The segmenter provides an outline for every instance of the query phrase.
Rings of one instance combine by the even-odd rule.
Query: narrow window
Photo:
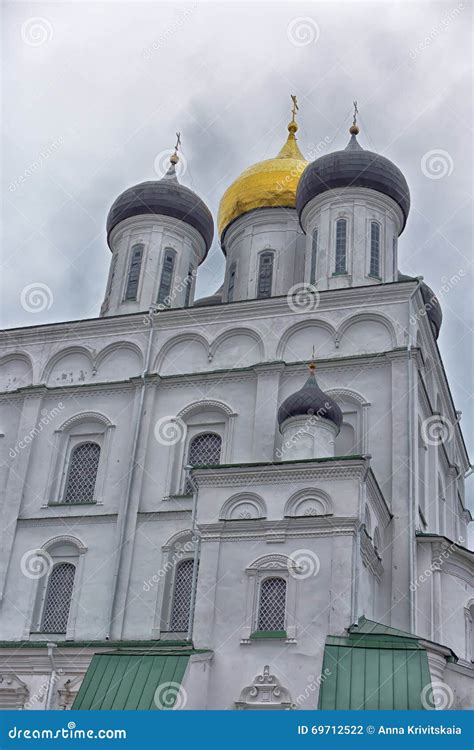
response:
[[[260,255],[258,279],[257,294],[257,298],[266,298],[271,296],[272,288],[273,264],[274,252],[265,252]]]
[[[170,249],[165,250],[163,265],[158,295],[156,303],[168,306],[170,305],[170,297],[175,261],[176,253]]]
[[[220,463],[220,459],[222,440],[220,436],[215,433],[208,432],[196,435],[190,442],[189,447],[187,464],[192,466],[199,465],[214,465]],[[193,490],[191,483],[187,480],[185,488],[185,494],[192,494]]]
[[[394,281],[398,281],[398,274],[397,251],[397,238],[394,236],[392,240],[393,262],[393,279]]]
[[[41,627],[41,632],[48,633],[66,633],[74,583],[75,571],[75,566],[70,563],[62,562],[56,564],[52,569],[48,582]]]
[[[192,264],[190,264],[186,280],[186,284],[185,299],[184,306],[187,307],[189,306],[191,291],[194,273],[194,268]]]
[[[347,221],[344,219],[339,219],[336,223],[336,237],[335,260],[335,273],[346,273],[347,238]]]
[[[283,631],[285,627],[286,599],[286,582],[283,578],[275,577],[263,579],[260,588],[260,595],[258,612],[257,631]]]
[[[100,447],[97,443],[91,442],[85,442],[75,447],[71,453],[64,497],[64,502],[69,503],[86,503],[94,501],[94,497],[95,487],[100,457]]]
[[[376,222],[371,222],[370,245],[370,276],[380,277],[380,225]]]
[[[233,262],[230,268],[228,282],[228,286],[227,301],[232,303],[234,296],[235,281],[236,271],[236,264],[237,263]]]
[[[115,274],[117,259],[117,253],[114,253],[112,257],[110,270],[108,284],[107,283],[106,298],[110,294],[112,287]]]
[[[173,592],[173,598],[170,625],[170,630],[174,632],[184,632],[188,630],[189,623],[193,574],[193,570],[194,566],[193,559],[187,559],[181,561],[177,564]]]
[[[138,286],[140,275],[143,252],[143,245],[140,244],[133,246],[132,250],[131,259],[127,284],[125,298],[127,300],[136,300],[137,298]]]
[[[316,282],[317,264],[318,238],[318,229],[315,229],[313,233],[312,240],[311,266],[310,273],[310,284],[314,286]]]

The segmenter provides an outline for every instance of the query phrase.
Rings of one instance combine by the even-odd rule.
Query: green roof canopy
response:
[[[173,708],[192,651],[181,653],[148,653],[118,652],[103,654],[94,654],[73,705],[73,710],[155,710],[161,708]],[[161,685],[162,689],[155,702],[155,693]]]
[[[398,636],[387,633],[373,632],[371,633],[355,633],[345,637],[329,636],[326,641],[319,700],[319,710],[419,710],[424,708],[421,698],[423,690],[431,681],[426,650],[412,637]]]

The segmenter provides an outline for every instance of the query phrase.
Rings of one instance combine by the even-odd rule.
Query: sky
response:
[[[473,298],[472,291],[472,8],[468,2],[351,2],[189,2],[5,3],[3,7],[2,98],[2,195],[2,328],[97,316],[104,293],[110,257],[105,234],[106,214],[116,196],[130,185],[159,176],[175,142],[175,131],[182,132],[182,180],[203,198],[215,216],[224,190],[247,165],[275,155],[285,140],[292,93],[299,97],[299,144],[304,153],[318,155],[346,146],[354,99],[358,101],[361,146],[383,153],[402,169],[411,189],[412,209],[399,245],[399,267],[405,274],[422,275],[440,298],[444,315],[439,344],[457,408],[463,412],[462,425],[467,444],[472,447]],[[224,260],[217,239],[198,275],[197,297],[212,293],[223,282]],[[21,304],[25,287],[45,284],[51,294],[47,308],[33,313]]]

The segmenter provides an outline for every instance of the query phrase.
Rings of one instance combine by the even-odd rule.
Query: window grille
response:
[[[263,298],[270,297],[272,292],[272,284],[273,270],[274,254],[271,252],[265,252],[260,255],[258,281],[257,294],[257,298]]]
[[[286,582],[283,578],[275,577],[263,579],[260,588],[260,599],[259,603],[257,631],[280,631],[285,629],[286,597]]]
[[[220,458],[222,441],[220,436],[215,433],[201,433],[192,438],[189,445],[187,464],[192,466],[197,465],[211,465],[220,463]],[[193,488],[191,481],[187,480],[185,487],[185,494],[192,494]]]
[[[316,282],[317,262],[318,240],[318,229],[315,229],[313,233],[312,242],[311,266],[310,275],[310,284],[314,285]]]
[[[346,273],[347,237],[347,221],[344,219],[339,219],[336,223],[336,239],[335,262],[335,273]]]
[[[48,633],[66,633],[74,583],[75,571],[75,566],[70,563],[63,562],[55,565],[52,570],[48,581],[41,628],[41,632]]]
[[[231,266],[229,274],[228,287],[227,301],[229,302],[233,301],[235,284],[236,269],[236,265],[234,261]]]
[[[166,250],[163,265],[158,295],[157,299],[157,303],[169,306],[172,282],[176,255],[173,250]]]
[[[371,222],[371,234],[370,257],[370,275],[378,277],[380,276],[380,225],[376,222]]]
[[[189,623],[194,562],[193,559],[186,559],[177,564],[174,584],[172,610],[170,624],[170,630],[176,632],[183,632],[188,630]]]
[[[191,291],[194,272],[194,268],[192,264],[190,264],[186,280],[186,284],[185,299],[184,306],[187,307],[189,306]]]
[[[138,286],[140,275],[143,251],[143,245],[135,245],[132,249],[131,259],[125,297],[126,300],[136,300],[137,298]]]
[[[91,442],[86,442],[75,447],[72,451],[70,457],[70,462],[64,497],[64,502],[69,503],[85,503],[94,501],[94,494],[100,456],[100,447],[97,443]]]

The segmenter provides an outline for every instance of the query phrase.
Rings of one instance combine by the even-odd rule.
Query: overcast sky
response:
[[[110,256],[105,237],[105,219],[111,203],[125,187],[155,177],[174,142],[175,130],[181,130],[185,170],[182,181],[199,192],[216,216],[219,200],[228,184],[249,164],[276,154],[286,135],[291,92],[300,100],[298,143],[304,152],[323,152],[345,147],[354,97],[359,103],[362,146],[384,153],[404,171],[412,193],[412,210],[400,242],[400,270],[423,277],[440,296],[445,318],[439,342],[457,408],[463,410],[463,431],[471,447],[473,354],[472,235],[472,182],[471,5],[466,2],[377,2],[197,3],[125,2],[11,3],[3,6],[3,311],[4,327],[97,316],[103,295]],[[217,240],[198,276],[198,297],[214,291],[222,281],[224,262]],[[45,283],[53,296],[50,308],[34,314],[21,308],[21,295],[26,285]]]

